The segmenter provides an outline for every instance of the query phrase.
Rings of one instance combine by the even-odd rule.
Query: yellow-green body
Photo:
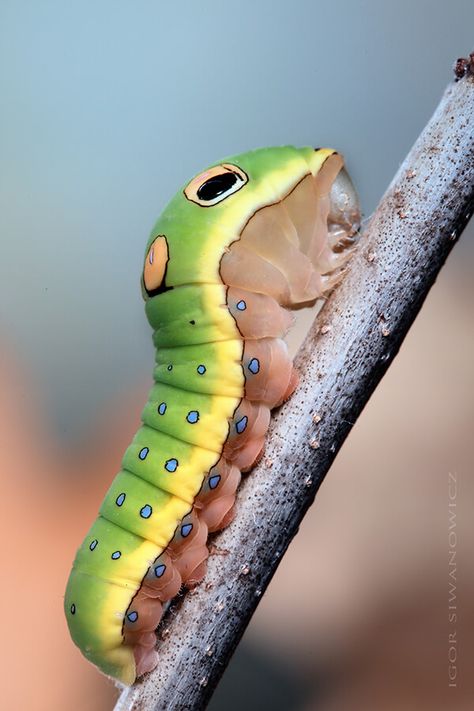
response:
[[[332,151],[281,147],[255,151],[230,158],[225,162],[238,166],[248,177],[246,184],[221,202],[208,207],[192,202],[181,189],[167,206],[152,231],[145,254],[159,234],[165,236],[169,254],[165,279],[166,290],[150,297],[144,288],[147,317],[153,329],[157,355],[154,376],[155,382],[142,415],[143,423],[124,455],[121,471],[114,480],[94,522],[76,556],[66,591],[65,610],[72,637],[87,658],[109,675],[129,684],[135,680],[135,665],[132,648],[123,644],[124,616],[148,569],[169,544],[182,518],[189,513],[206,475],[219,459],[229,432],[229,422],[244,395],[244,376],[242,365],[243,340],[226,305],[226,286],[222,281],[219,269],[222,256],[239,235],[251,216],[262,207],[280,201],[308,172],[315,174]]]

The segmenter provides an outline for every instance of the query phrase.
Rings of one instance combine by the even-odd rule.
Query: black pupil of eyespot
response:
[[[231,172],[227,172],[212,177],[203,183],[197,190],[197,196],[200,200],[207,201],[212,200],[226,192],[235,185],[238,179],[236,174]]]

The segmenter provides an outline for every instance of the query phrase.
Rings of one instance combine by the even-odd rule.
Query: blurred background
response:
[[[145,243],[154,220],[178,187],[211,160],[259,146],[285,143],[335,146],[344,154],[368,217],[451,79],[453,60],[474,50],[474,6],[471,0],[340,1],[333,4],[307,0],[176,3],[105,1],[98,3],[3,0],[0,6],[0,222],[0,383],[2,607],[2,705],[11,711],[104,711],[112,708],[117,694],[113,684],[87,664],[69,639],[62,610],[63,593],[73,556],[95,513],[137,424],[151,379],[153,350],[140,296],[139,279]],[[354,428],[268,590],[211,703],[210,709],[341,711],[356,709],[471,709],[473,705],[474,484],[472,477],[472,308],[473,224],[454,250],[396,360]],[[455,502],[456,570],[449,563],[449,504]],[[305,567],[305,583],[296,598],[288,582]],[[450,687],[449,655],[458,676]],[[449,622],[450,603],[457,619]]]

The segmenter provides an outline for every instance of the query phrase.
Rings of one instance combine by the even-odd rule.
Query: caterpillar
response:
[[[359,218],[358,200],[340,154],[332,150],[284,146],[257,150],[228,158],[198,174],[171,200],[156,223],[146,247],[141,282],[147,318],[152,328],[156,354],[154,382],[142,414],[142,423],[123,458],[121,470],[110,485],[97,517],[76,555],[65,593],[65,612],[72,639],[87,658],[107,674],[127,685],[157,665],[156,631],[164,606],[184,586],[191,587],[203,579],[206,567],[208,534],[223,528],[231,521],[241,472],[249,470],[261,455],[272,409],[288,399],[299,381],[283,338],[293,321],[289,309],[311,304],[329,292],[341,278],[356,241]]]

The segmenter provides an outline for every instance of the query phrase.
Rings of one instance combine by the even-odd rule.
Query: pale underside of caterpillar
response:
[[[153,386],[142,414],[142,424],[124,456],[121,470],[114,480],[95,520],[76,556],[65,595],[65,612],[72,637],[85,656],[105,673],[128,685],[157,664],[156,631],[164,606],[184,586],[191,587],[202,580],[206,567],[208,534],[223,528],[232,520],[235,498],[242,471],[248,471],[261,455],[272,408],[287,400],[297,385],[297,378],[283,338],[293,321],[288,309],[310,304],[328,293],[342,276],[356,240],[359,217],[358,200],[339,154],[329,149],[295,148],[289,146],[257,150],[227,159],[199,174],[172,199],[155,225],[146,249],[142,281],[143,294],[157,352]]]

